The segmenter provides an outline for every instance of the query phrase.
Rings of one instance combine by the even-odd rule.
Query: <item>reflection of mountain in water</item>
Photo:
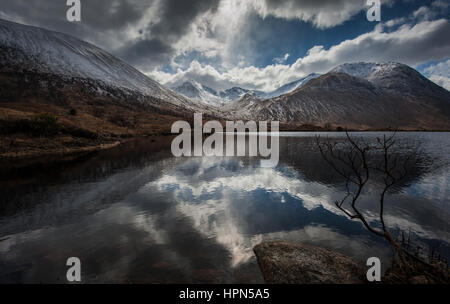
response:
[[[167,149],[158,150],[161,144],[123,146],[111,151],[104,151],[82,162],[56,166],[47,179],[37,180],[23,178],[8,194],[4,193],[0,215],[0,281],[55,281],[58,274],[57,262],[76,252],[86,265],[86,281],[124,282],[128,280],[143,282],[259,282],[261,278],[252,253],[252,246],[263,240],[280,239],[299,240],[339,250],[362,260],[369,255],[376,254],[384,259],[390,259],[389,247],[364,229],[358,222],[348,220],[335,208],[333,201],[342,196],[339,179],[333,175],[313,148],[314,139],[309,135],[302,138],[281,138],[281,164],[275,169],[260,169],[258,159],[238,158],[173,158]],[[417,169],[405,187],[391,196],[386,218],[391,227],[410,231],[424,242],[439,240],[444,242],[443,253],[448,254],[449,233],[448,214],[442,207],[448,205],[448,201],[435,201],[441,196],[435,188],[426,197],[412,191],[417,187],[424,188],[423,179],[440,178],[442,171],[425,171]],[[369,218],[376,221],[376,199],[371,191],[362,197],[361,204],[370,211]],[[445,142],[431,138],[435,152],[426,151],[430,156],[439,155]],[[32,265],[18,270],[14,265]],[[161,145],[167,148],[170,140]]]

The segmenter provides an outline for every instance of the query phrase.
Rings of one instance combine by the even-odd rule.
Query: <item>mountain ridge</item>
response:
[[[242,98],[247,94],[253,94],[262,99],[274,98],[290,92],[299,88],[310,80],[321,76],[317,73],[313,73],[283,85],[276,89],[268,92],[257,90],[243,88],[239,86],[235,86],[221,91],[217,91],[201,83],[191,79],[183,80],[181,84],[172,86],[170,88],[186,97],[195,99],[199,101],[214,105],[225,105],[225,104]],[[207,96],[207,94],[202,94],[202,90],[207,92],[212,96]],[[215,98],[220,98],[223,100],[218,100]]]
[[[357,64],[344,64],[345,70],[338,66],[327,73],[310,81],[300,88],[289,93],[278,97],[257,102],[235,113],[248,117],[250,113],[260,119],[272,119],[288,122],[322,125],[330,125],[353,128],[376,129],[393,128],[450,130],[450,92],[427,79],[417,71],[407,65],[396,63],[376,63],[362,64],[366,67],[376,67],[376,72],[360,71]]]
[[[322,126],[328,124],[359,129],[387,128],[428,129],[450,129],[450,92],[430,81],[414,69],[401,63],[347,63],[334,68],[324,75],[312,74],[282,86],[275,91],[287,93],[267,99],[267,93],[235,87],[220,92],[198,83],[184,83],[185,94],[192,94],[189,99],[151,79],[123,61],[93,45],[66,34],[0,20],[0,75],[2,83],[0,98],[8,100],[28,100],[41,98],[67,108],[71,104],[67,100],[77,100],[85,104],[104,107],[111,102],[115,106],[126,107],[143,106],[153,113],[167,113],[174,116],[189,117],[194,111],[203,112],[205,116],[227,119],[278,120],[282,122]]]
[[[174,91],[184,96],[209,105],[216,106],[222,106],[230,102],[234,101],[243,97],[244,95],[249,93],[258,95],[262,98],[265,93],[261,91],[255,90],[247,89],[240,87],[235,86],[221,91],[217,91],[203,84],[191,79],[188,79],[183,81],[180,85],[169,87]]]

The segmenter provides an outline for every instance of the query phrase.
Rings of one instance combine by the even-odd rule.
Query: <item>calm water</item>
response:
[[[82,260],[82,282],[194,282],[218,283],[263,282],[251,248],[263,240],[284,239],[300,241],[336,249],[361,261],[373,256],[380,257],[384,267],[391,262],[392,252],[385,242],[367,232],[359,222],[348,220],[335,206],[333,202],[343,196],[343,180],[330,169],[317,152],[313,133],[294,133],[280,138],[280,164],[274,169],[260,168],[258,159],[215,157],[191,158],[173,158],[170,151],[170,138],[134,142],[69,163],[11,169],[3,163],[0,179],[0,282],[65,282],[67,257],[75,256]],[[386,222],[393,231],[400,229],[410,234],[417,245],[438,247],[443,256],[450,258],[450,133],[401,133],[396,136],[402,140],[422,145],[423,161],[409,178],[388,197]],[[370,220],[376,221],[377,189],[374,185],[360,200]],[[353,134],[374,139],[379,133]],[[343,133],[328,133],[330,137],[342,138]]]

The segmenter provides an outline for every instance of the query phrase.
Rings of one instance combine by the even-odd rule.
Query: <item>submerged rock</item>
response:
[[[271,242],[265,242],[255,246],[254,249],[258,262],[260,268],[267,283],[290,284],[319,284],[323,283],[338,284],[361,284],[367,282],[364,270],[353,260],[337,252],[314,246],[295,242],[281,241],[273,241]]]

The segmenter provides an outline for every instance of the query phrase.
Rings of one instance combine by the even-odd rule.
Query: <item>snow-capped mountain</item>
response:
[[[314,79],[320,76],[320,74],[314,73],[311,74],[305,77],[301,78],[297,80],[284,85],[277,89],[271,92],[267,93],[266,93],[262,96],[265,98],[272,98],[280,96],[291,92],[299,88],[300,88],[309,81],[309,80]]]
[[[340,65],[324,75],[313,74],[268,93],[236,87],[220,92],[193,81],[188,81],[175,88],[181,95],[161,85],[121,60],[93,45],[68,35],[43,29],[0,20],[0,74],[1,78],[0,97],[9,101],[36,99],[56,103],[60,106],[67,106],[70,99],[100,105],[106,101],[117,106],[143,105],[156,113],[189,117],[195,111],[200,111],[209,117],[236,118],[246,118],[254,120],[276,120],[301,124],[345,126],[352,128],[397,128],[450,130],[450,92],[435,84],[407,65],[396,63],[353,63]]]
[[[438,98],[442,96],[442,92],[448,91],[430,81],[415,70],[404,64],[394,62],[378,63],[362,63],[349,63],[341,65],[333,69],[330,73],[344,73],[358,78],[367,80],[378,88],[390,94],[406,97],[416,98],[421,96],[425,98],[433,97]]]
[[[222,108],[223,113],[228,117],[232,119],[250,118],[253,117],[253,111],[257,106],[263,99],[254,92],[250,92],[243,95],[242,97],[227,104]]]
[[[218,105],[223,104],[224,100],[219,96],[216,91],[210,88],[192,80],[190,80],[182,83],[181,85],[173,87],[171,88],[176,92],[182,94],[182,95],[195,101],[211,105]]]
[[[221,91],[217,91],[209,87],[197,82],[193,80],[186,80],[181,85],[170,87],[175,91],[187,97],[199,102],[214,106],[222,106],[231,102],[237,100],[241,98],[246,94],[255,94],[262,97],[264,93],[260,91],[246,89],[239,87],[235,87]]]
[[[238,87],[235,87],[219,92],[220,97],[228,101],[232,101],[237,100],[241,98],[245,95],[247,94],[251,94],[262,97],[264,94],[264,92],[256,90],[242,89],[244,88]]]
[[[141,103],[164,102],[174,106],[180,106],[184,108],[194,108],[198,106],[186,98],[161,85],[118,58],[91,44],[68,35],[36,27],[28,26],[7,21],[0,19],[0,72],[24,75],[29,78],[33,75],[46,75],[41,77],[41,83],[48,77],[47,86],[53,85],[55,81],[60,82],[61,86],[75,81],[84,86],[83,90],[87,90],[97,94],[113,95],[123,100],[135,100]]]
[[[223,105],[228,104],[232,101],[236,101],[241,99],[248,94],[254,99],[265,99],[277,97],[281,95],[286,94],[301,87],[310,80],[319,77],[321,74],[313,73],[307,76],[290,83],[286,84],[275,90],[270,92],[265,92],[258,90],[247,89],[240,87],[234,87],[221,91],[217,91],[193,80],[186,80],[180,85],[171,87],[171,89],[181,94],[186,97],[211,105]]]
[[[358,63],[347,63],[337,66],[328,73],[344,73],[355,77],[362,78],[368,80],[373,79],[377,77],[377,75],[383,74],[387,74],[391,73],[397,68],[405,65],[393,62],[381,63],[374,63],[360,62]]]
[[[362,63],[346,64],[337,67],[326,74],[311,80],[301,87],[288,94],[243,106],[240,110],[236,111],[236,115],[250,118],[267,119],[306,124],[321,125],[330,124],[336,126],[355,128],[381,128],[434,129],[446,130],[450,129],[450,92],[432,82],[406,64],[390,63]]]

